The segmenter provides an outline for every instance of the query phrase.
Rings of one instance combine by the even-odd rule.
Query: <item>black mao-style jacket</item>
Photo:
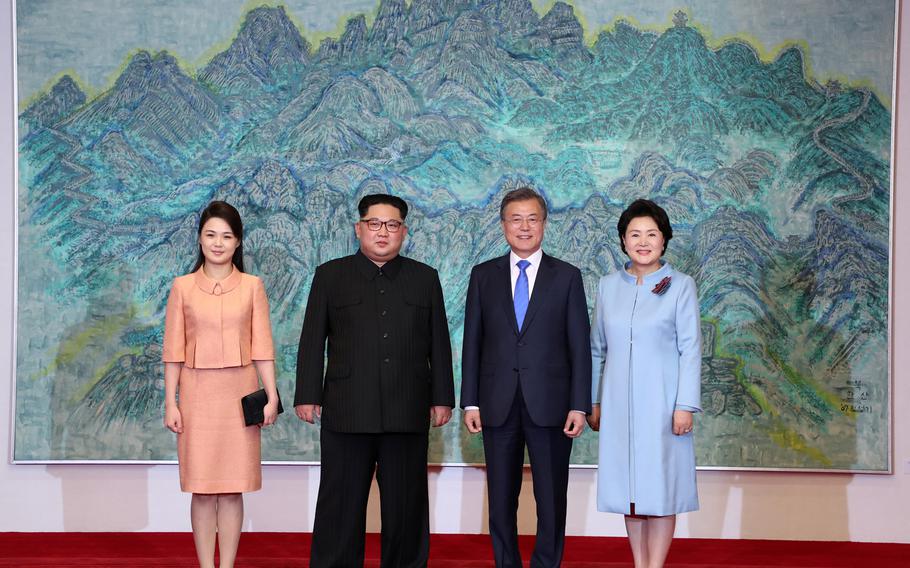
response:
[[[455,402],[450,338],[442,291],[437,271],[425,264],[399,256],[379,268],[359,251],[353,255],[333,260],[319,266],[315,272],[306,309],[298,353],[295,404],[317,404],[322,406],[322,427],[346,433],[420,432],[428,430],[430,406],[454,406]]]

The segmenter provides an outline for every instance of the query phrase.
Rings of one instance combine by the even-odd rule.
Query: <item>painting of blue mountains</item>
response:
[[[172,52],[136,44],[108,85],[94,93],[76,73],[43,76],[46,86],[19,106],[18,291],[15,460],[174,460],[176,441],[162,426],[164,392],[161,356],[164,310],[170,282],[193,267],[198,212],[213,198],[231,201],[244,215],[247,270],[264,278],[270,300],[281,392],[292,402],[297,343],[314,268],[357,249],[353,228],[359,196],[382,191],[404,197],[412,207],[404,253],[440,270],[456,362],[460,357],[464,302],[471,266],[507,251],[498,217],[499,199],[508,190],[527,184],[543,193],[552,207],[543,249],[582,268],[591,308],[598,278],[623,266],[615,222],[626,204],[641,196],[655,200],[668,211],[675,232],[666,259],[697,280],[703,332],[702,414],[696,417],[698,464],[716,467],[875,471],[890,470],[889,289],[892,123],[890,94],[856,75],[819,80],[812,73],[811,53],[797,39],[769,55],[752,43],[747,20],[740,35],[715,43],[699,25],[698,12],[681,2],[661,27],[638,25],[634,12],[598,30],[586,30],[580,8],[560,1],[544,7],[526,0],[379,0],[347,15],[343,28],[320,39],[301,29],[309,14],[281,5],[249,5],[245,12],[224,13],[211,1],[210,17],[236,20],[235,36],[212,38],[210,57],[193,67]],[[318,429],[294,419],[292,411],[264,433],[264,460],[319,461]],[[481,439],[467,435],[457,412],[450,425],[431,433],[431,462],[482,463]],[[597,433],[588,432],[574,444],[573,463],[597,463]],[[880,48],[890,66],[894,37],[883,37]],[[90,2],[60,3],[63,10],[92,10]],[[20,13],[35,2],[18,0]]]

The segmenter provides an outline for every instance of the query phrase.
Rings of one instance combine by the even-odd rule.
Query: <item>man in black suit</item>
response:
[[[483,432],[488,491],[490,533],[497,567],[522,567],[517,538],[517,514],[525,445],[529,454],[537,513],[537,538],[530,567],[559,567],[564,546],[569,458],[573,440],[583,432],[586,414],[591,411],[591,372],[590,327],[581,273],[576,267],[543,253],[541,248],[547,217],[547,204],[541,195],[529,188],[520,188],[505,194],[500,207],[501,224],[511,252],[473,267],[469,285],[464,326],[461,399],[465,424],[471,433]]]
[[[321,469],[311,552],[311,567],[359,567],[363,566],[367,501],[375,468],[381,496],[381,566],[386,567],[426,567],[429,551],[429,522],[427,472],[428,421],[438,428],[448,422],[455,402],[450,340],[441,287],[436,269],[399,255],[407,230],[405,223],[408,207],[401,198],[382,194],[365,196],[358,205],[360,220],[353,226],[361,247],[356,254],[327,262],[316,269],[307,305],[298,353],[295,409],[299,418],[310,423],[321,417]],[[323,369],[327,344],[328,362]]]

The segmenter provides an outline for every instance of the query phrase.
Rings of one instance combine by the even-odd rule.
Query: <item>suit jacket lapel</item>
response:
[[[496,288],[498,293],[503,295],[501,303],[515,335],[519,335],[512,294],[511,269],[508,253],[496,263],[497,267]]]
[[[554,275],[553,270],[548,257],[544,254],[541,259],[541,263],[538,269],[533,289],[521,331],[518,335],[523,335],[530,325],[541,304],[545,302]],[[513,309],[513,322],[514,320],[514,307]]]

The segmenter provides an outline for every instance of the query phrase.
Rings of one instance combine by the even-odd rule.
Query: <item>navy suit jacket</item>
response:
[[[473,268],[468,289],[464,327],[461,396],[460,406],[479,406],[482,425],[496,427],[504,423],[511,408],[519,383],[528,413],[537,426],[564,426],[569,410],[591,411],[591,374],[590,325],[581,272],[575,266],[544,254],[539,267],[522,330],[518,329],[514,311],[509,254],[481,263]]]

